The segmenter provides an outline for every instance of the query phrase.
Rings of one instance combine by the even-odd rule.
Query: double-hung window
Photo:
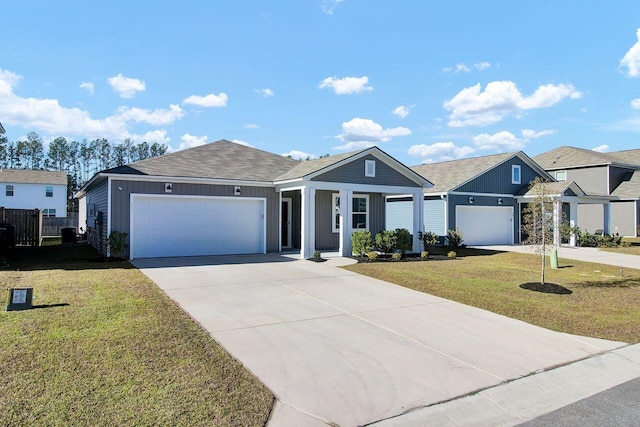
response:
[[[12,185],[6,185],[6,191],[5,193],[6,197],[13,197],[14,195],[14,186]]]
[[[53,186],[46,186],[45,191],[46,198],[47,197],[53,197]]]
[[[353,195],[352,202],[351,227],[354,229],[369,229],[369,195]],[[334,193],[332,196],[332,231],[337,234],[340,230],[340,197],[338,193]]]

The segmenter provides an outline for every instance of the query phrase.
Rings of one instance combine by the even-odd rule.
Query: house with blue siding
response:
[[[416,166],[410,168],[433,183],[433,187],[424,190],[424,229],[436,233],[440,236],[445,236],[448,230],[458,228],[463,234],[463,243],[469,245],[513,244],[520,242],[520,220],[521,206],[518,197],[537,176],[549,181],[553,181],[552,177],[541,167],[523,152],[519,151]],[[412,221],[410,200],[403,196],[387,196],[387,229],[406,228]]]

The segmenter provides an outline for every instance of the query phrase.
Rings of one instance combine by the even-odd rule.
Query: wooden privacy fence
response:
[[[78,213],[68,213],[66,218],[51,217],[47,217],[43,218],[42,236],[61,236],[61,229],[71,227],[76,228],[76,232],[78,232]]]
[[[7,224],[15,226],[15,245],[40,246],[42,239],[42,212],[37,209],[32,210],[26,209],[8,209],[0,206],[0,223]]]

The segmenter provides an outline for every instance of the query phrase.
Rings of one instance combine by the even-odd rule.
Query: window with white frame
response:
[[[521,184],[521,166],[519,165],[512,165],[512,184]]]
[[[45,191],[46,198],[47,197],[53,197],[53,186],[46,186]]]
[[[555,174],[555,179],[558,181],[566,181],[566,171],[556,171]]]
[[[6,185],[6,193],[5,191],[6,197],[13,197],[14,195],[14,186],[12,185]]]
[[[376,164],[375,160],[365,160],[365,177],[375,177],[376,171]]]
[[[354,195],[352,201],[352,206],[351,225],[353,229],[369,229],[369,195]],[[340,232],[340,197],[338,193],[334,193],[332,196],[332,231],[336,233]]]
[[[43,213],[43,217],[55,217],[56,215],[56,209],[43,209],[42,212]]]

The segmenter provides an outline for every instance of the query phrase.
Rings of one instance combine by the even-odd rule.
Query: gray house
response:
[[[315,160],[301,162],[224,140],[99,172],[83,186],[77,195],[86,210],[88,240],[106,255],[106,238],[112,231],[127,232],[130,258],[258,253],[296,250],[307,259],[316,250],[337,250],[344,255],[351,255],[351,234],[354,229],[366,229],[375,234],[386,227],[385,197],[396,194],[409,194],[413,198],[412,209],[415,220],[410,228],[414,236],[414,250],[420,250],[418,234],[422,226],[422,190],[431,186],[430,182],[376,147]]]
[[[433,182],[433,187],[424,190],[424,229],[434,232],[441,236],[446,235],[447,230],[457,228],[463,233],[464,243],[468,245],[510,244],[520,242],[520,204],[518,198],[525,192],[530,182],[539,176],[549,180],[553,180],[543,169],[524,153],[520,151],[416,166],[410,168]],[[411,201],[407,198],[392,195],[387,197],[387,228],[406,228],[411,222]]]
[[[640,149],[604,153],[573,147],[563,146],[532,158],[538,163],[558,181],[574,181],[587,193],[593,196],[600,196],[600,201],[593,197],[593,203],[579,203],[577,223],[579,227],[592,233],[599,229],[607,233],[637,237],[637,228],[640,223]]]

